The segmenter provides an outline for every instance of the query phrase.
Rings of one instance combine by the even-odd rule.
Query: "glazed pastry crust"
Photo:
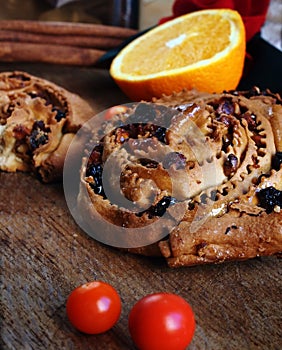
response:
[[[191,224],[199,208],[197,205],[194,210],[187,210],[183,219],[171,233],[168,240],[159,242],[159,247],[163,256],[167,259],[169,266],[173,267],[188,266],[196,264],[213,263],[217,263],[232,260],[244,260],[260,256],[269,256],[281,253],[282,243],[282,209],[268,215],[263,208],[257,206],[256,192],[260,187],[265,189],[265,186],[273,185],[278,189],[282,190],[282,169],[276,172],[273,171],[271,176],[263,179],[259,186],[252,186],[247,194],[240,197],[234,202],[229,204],[228,210],[224,215],[218,216],[210,216],[197,230],[191,230]]]
[[[279,255],[282,251],[282,209],[277,205],[270,213],[262,207],[258,195],[263,189],[272,187],[277,191],[282,191],[282,167],[274,169],[272,164],[274,155],[281,150],[281,97],[268,91],[262,94],[256,87],[253,91],[240,92],[234,91],[217,94],[204,94],[193,91],[186,91],[156,100],[149,107],[140,103],[116,119],[125,117],[124,125],[130,116],[138,114],[140,108],[151,109],[156,125],[160,120],[158,116],[168,112],[163,107],[169,107],[173,115],[166,116],[167,125],[165,137],[165,145],[155,142],[160,132],[138,125],[143,137],[151,133],[145,148],[138,144],[139,136],[131,142],[130,137],[137,131],[123,126],[116,127],[113,132],[105,136],[102,142],[103,146],[98,158],[91,153],[90,157],[84,159],[81,175],[81,186],[78,198],[78,206],[83,217],[90,225],[105,218],[108,223],[127,228],[130,238],[130,229],[145,226],[158,219],[160,203],[165,204],[164,199],[170,198],[174,203],[167,208],[163,229],[170,227],[165,237],[150,245],[129,248],[125,250],[138,254],[160,256],[164,257],[170,267],[176,267],[210,263],[220,263],[233,260],[244,260],[260,256]],[[113,171],[108,185],[113,184],[113,190],[119,185],[126,198],[139,205],[139,214],[124,210],[121,204],[114,204],[103,194],[97,193],[97,184],[90,171],[91,165],[103,165],[107,160],[121,145],[124,138],[128,140],[129,148],[134,150],[141,161],[134,160],[127,148],[123,149],[114,160],[113,168],[123,169],[120,177]],[[146,210],[149,202],[153,198],[152,206]],[[104,233],[111,234],[105,224]],[[98,163],[93,162],[93,158],[100,159]],[[113,117],[112,126],[117,121]],[[160,161],[150,162],[150,158]]]
[[[0,169],[8,172],[23,171],[32,172],[39,176],[43,182],[50,182],[62,179],[64,159],[70,143],[78,130],[94,113],[89,104],[80,97],[53,83],[44,79],[30,75],[26,72],[14,71],[15,72],[0,72]]]

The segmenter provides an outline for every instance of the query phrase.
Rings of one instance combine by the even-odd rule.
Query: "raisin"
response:
[[[87,168],[86,172],[86,176],[92,176],[94,180],[97,176],[97,178],[101,178],[102,174],[102,165],[100,164],[92,164]]]
[[[206,193],[202,193],[204,194],[201,194],[200,199],[201,203],[206,204],[207,204],[208,195]]]
[[[232,176],[235,172],[238,166],[238,158],[233,154],[229,154],[227,157],[227,158],[224,163],[224,174],[227,176]]]
[[[214,201],[216,200],[217,194],[217,190],[212,190],[210,193],[210,199]]]
[[[256,121],[256,116],[250,112],[248,111],[244,113],[241,116],[241,118],[246,120],[247,121],[249,130],[255,130],[257,126]]]
[[[160,142],[165,143],[166,143],[166,133],[167,129],[164,127],[158,127],[155,132],[154,135]]]
[[[57,107],[53,107],[52,109],[53,113],[55,110],[56,114],[55,119],[59,122],[64,118],[66,118],[66,113],[58,108]]]
[[[30,146],[32,150],[33,150],[47,143],[49,138],[48,136],[48,132],[50,132],[50,128],[46,127],[45,128],[45,124],[41,119],[40,121],[36,121],[33,126],[33,128],[29,138]]]
[[[275,206],[280,206],[278,207],[282,208],[282,192],[272,186],[263,189],[258,192],[257,194],[259,201],[259,205],[265,209],[267,213],[271,213],[274,209]]]
[[[170,196],[164,196],[157,204],[152,206],[148,209],[148,213],[150,217],[158,216],[160,217],[164,215],[167,209],[171,204],[175,204],[176,203],[176,199]]]
[[[282,163],[282,152],[277,152],[274,156],[272,160],[272,165],[273,169],[274,169],[278,171],[279,170]]]
[[[38,129],[43,130],[45,129],[45,124],[43,120],[38,120],[37,122],[36,120],[33,126],[34,129]]]
[[[102,182],[102,177],[103,169],[101,164],[93,164],[89,166],[86,171],[86,176],[90,176],[93,178],[94,182],[95,183],[90,183],[91,188],[93,189],[96,194],[101,195],[105,198],[105,195]]]
[[[217,113],[221,114],[223,113],[229,115],[234,113],[234,107],[232,101],[228,99],[224,99],[219,105],[217,109]]]
[[[145,213],[147,213],[148,214],[150,218],[158,216],[160,217],[164,215],[168,207],[177,203],[177,199],[173,197],[169,196],[165,196],[155,205],[153,205],[146,210],[138,213],[136,213],[136,216],[140,217]]]
[[[37,130],[35,130],[31,133],[30,138],[30,145],[32,149],[35,149],[47,143],[48,141],[48,135],[45,133],[41,132]]]
[[[178,152],[171,152],[167,154],[166,155],[163,162],[163,166],[165,169],[169,169],[172,166],[174,166],[176,170],[180,169],[184,169],[186,165],[186,157],[182,154]]]
[[[88,165],[91,164],[95,164],[102,163],[103,145],[104,144],[98,143],[93,149],[89,157],[89,160]]]
[[[99,144],[94,147],[94,148],[89,158],[89,160],[86,171],[86,175],[87,177],[91,176],[92,177],[94,182],[89,184],[94,191],[94,193],[101,195],[105,198],[106,197],[104,191],[102,182],[102,178],[103,168],[101,163],[102,159],[103,145]]]

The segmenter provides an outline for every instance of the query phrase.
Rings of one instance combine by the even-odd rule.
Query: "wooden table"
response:
[[[169,269],[163,260],[146,258],[122,253],[113,248],[105,246],[93,240],[78,227],[70,214],[64,198],[63,184],[44,185],[29,175],[20,173],[14,174],[0,173],[1,290],[1,349],[30,350],[72,349],[119,350],[135,349],[128,332],[127,321],[129,310],[138,299],[149,293],[163,291],[177,293],[190,302],[195,312],[197,325],[196,332],[189,349],[194,350],[246,350],[259,349],[263,350],[280,349],[282,344],[281,329],[281,261],[276,258],[259,258],[244,262],[176,269]],[[72,328],[67,319],[65,309],[66,298],[75,286],[94,279],[103,280],[113,285],[120,293],[123,304],[121,318],[115,327],[107,333],[96,336],[83,335]],[[98,111],[127,100],[110,79],[107,71],[87,68],[79,68],[30,64],[0,64],[0,71],[15,69],[21,69],[53,81],[81,95]]]

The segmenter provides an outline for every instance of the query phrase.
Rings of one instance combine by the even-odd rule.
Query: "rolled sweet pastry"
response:
[[[80,126],[93,115],[93,111],[89,104],[77,95],[47,80],[33,76],[25,72],[16,71],[0,73],[0,170],[10,172],[21,171],[35,173],[44,183],[62,179],[64,159],[69,145]]]
[[[83,160],[78,201],[79,212],[98,240],[124,249],[134,253],[164,257],[170,267],[176,267],[236,260],[244,260],[260,256],[279,255],[282,250],[282,148],[281,140],[282,101],[279,95],[253,88],[249,91],[231,91],[220,94],[202,94],[192,91],[187,91],[157,99],[151,103],[141,102],[125,108],[124,112],[116,114],[110,121],[104,123],[99,131],[94,131],[92,136],[93,142],[89,142],[88,155]]]

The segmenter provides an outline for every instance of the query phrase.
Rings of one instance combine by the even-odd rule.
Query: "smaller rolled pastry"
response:
[[[34,173],[44,182],[56,181],[62,178],[64,161],[69,146],[74,136],[83,123],[93,115],[93,111],[89,104],[77,95],[47,80],[33,76],[25,72],[15,71],[0,73],[0,170],[10,172],[21,171]]]

